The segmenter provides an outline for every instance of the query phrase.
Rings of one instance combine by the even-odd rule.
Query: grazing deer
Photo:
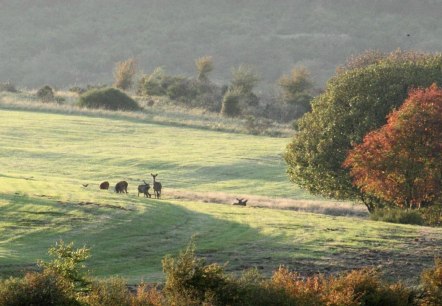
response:
[[[156,178],[158,174],[155,174],[155,175],[151,173],[151,175],[153,178],[153,186],[155,197],[159,199],[161,195],[162,184],[161,183],[156,181]]]
[[[235,205],[246,206],[248,199],[244,200],[244,199],[245,198],[241,199],[236,198],[237,201],[239,201],[232,204]]]
[[[127,193],[127,191],[128,183],[125,181],[122,181],[118,182],[115,186],[115,192],[118,193]]]
[[[101,187],[99,188],[103,190],[107,190],[109,189],[109,185],[110,185],[108,181],[105,181],[101,183],[99,187]]]
[[[150,185],[143,180],[144,184],[143,185],[139,185],[138,188],[138,198],[140,193],[143,193],[145,197],[147,197],[151,198],[151,194],[147,191],[150,189]]]

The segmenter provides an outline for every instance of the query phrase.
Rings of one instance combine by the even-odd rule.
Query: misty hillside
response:
[[[316,84],[321,85],[334,73],[336,66],[341,65],[349,55],[368,49],[390,51],[398,48],[428,51],[442,51],[442,0],[333,0],[226,0],[222,1],[206,0],[136,0],[126,1],[104,0],[81,0],[71,1],[49,0],[28,0],[4,1],[0,2],[0,82],[10,81],[19,86],[40,86],[46,83],[60,87],[111,82],[114,63],[132,56],[138,61],[140,70],[148,73],[158,66],[162,66],[172,74],[194,75],[194,59],[206,55],[213,55],[215,69],[211,77],[220,84],[228,82],[232,67],[244,63],[253,65],[260,74],[264,84],[271,84],[283,73],[288,73],[293,65],[303,65],[311,71]]]

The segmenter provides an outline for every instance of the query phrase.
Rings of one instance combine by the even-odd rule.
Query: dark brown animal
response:
[[[100,187],[100,189],[104,190],[108,190],[110,185],[108,181],[105,181],[101,183],[99,187]]]
[[[115,192],[118,193],[127,193],[127,191],[128,183],[125,181],[122,181],[118,182],[115,186]]]
[[[162,185],[161,183],[156,181],[156,178],[158,174],[153,175],[151,172],[151,176],[153,177],[153,186],[155,197],[159,199],[161,195]]]
[[[138,188],[138,198],[140,193],[144,194],[145,197],[147,197],[151,198],[151,194],[147,191],[150,189],[150,185],[143,180],[144,184],[145,185],[139,185]]]
[[[236,198],[237,201],[239,201],[232,204],[235,205],[246,206],[248,199],[244,200],[245,199],[240,199]]]

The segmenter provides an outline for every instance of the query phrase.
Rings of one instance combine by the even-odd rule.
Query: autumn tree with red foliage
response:
[[[346,168],[350,169],[350,174],[353,179],[353,184],[366,193],[377,197],[402,208],[419,208],[425,205],[430,205],[440,202],[442,197],[442,89],[433,84],[430,88],[413,90],[400,108],[388,115],[388,123],[379,129],[371,132],[364,137],[363,143],[355,146],[350,151],[343,165]]]

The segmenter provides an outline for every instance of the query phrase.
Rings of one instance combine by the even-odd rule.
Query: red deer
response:
[[[245,199],[240,199],[236,198],[236,199],[238,202],[232,204],[235,205],[246,206],[248,199],[244,200]]]
[[[125,181],[122,181],[118,182],[115,186],[115,192],[118,193],[127,193],[127,191],[128,183]]]
[[[161,195],[162,184],[161,183],[156,181],[156,177],[158,174],[153,175],[151,172],[151,176],[153,177],[153,186],[155,197],[159,199]]]
[[[143,180],[144,184],[145,185],[139,185],[138,188],[138,198],[140,193],[144,194],[145,197],[147,197],[151,198],[151,194],[147,191],[150,189],[150,185]]]
[[[100,187],[100,189],[104,190],[108,190],[109,188],[109,182],[107,181],[105,181],[101,183],[99,187]]]

